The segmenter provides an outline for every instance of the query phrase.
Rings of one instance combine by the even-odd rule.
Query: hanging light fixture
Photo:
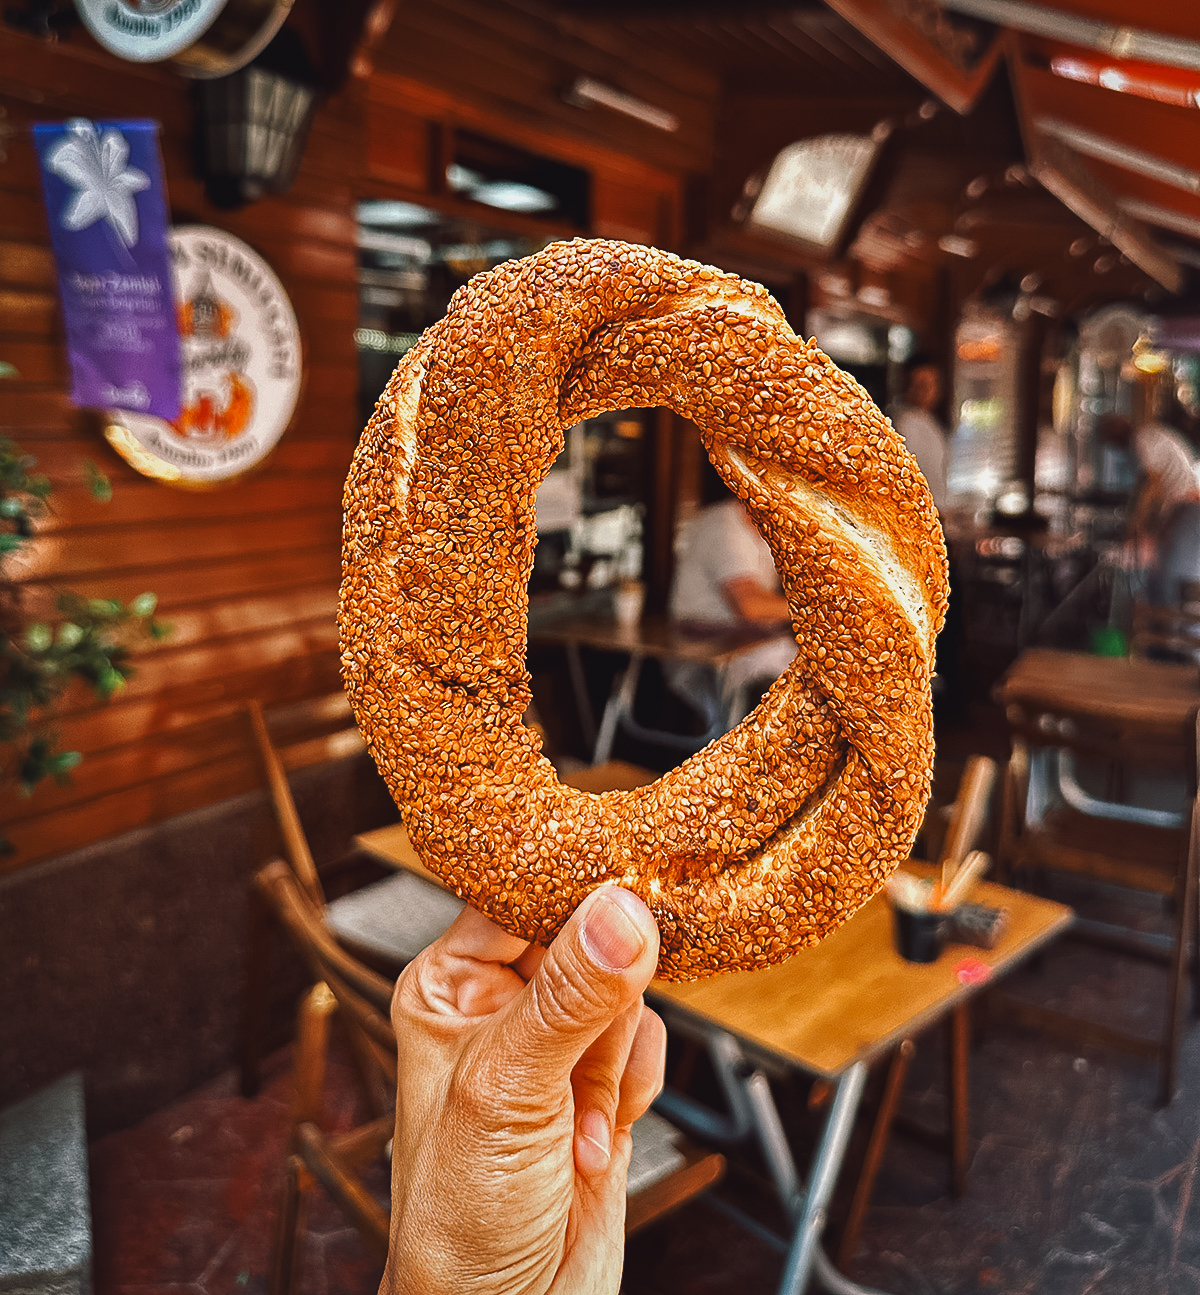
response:
[[[235,208],[269,194],[286,192],[295,178],[318,100],[318,76],[299,36],[291,28],[284,28],[252,62],[230,76],[197,82],[198,122],[198,164],[209,198],[218,208]]]

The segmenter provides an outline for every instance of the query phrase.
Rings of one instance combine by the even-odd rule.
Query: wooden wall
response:
[[[81,688],[70,693],[58,727],[62,743],[85,754],[70,786],[44,785],[30,800],[17,800],[6,787],[0,813],[18,853],[8,864],[15,868],[227,797],[257,784],[240,708],[246,697],[292,698],[337,684],[335,611],[341,486],[357,436],[354,329],[357,316],[354,189],[362,151],[359,109],[346,95],[328,102],[318,116],[294,190],[230,214],[207,204],[191,163],[192,105],[189,84],[171,72],[112,60],[78,32],[57,48],[4,31],[0,38],[0,98],[14,127],[0,171],[0,356],[18,366],[20,379],[0,382],[0,428],[35,456],[54,484],[53,510],[25,558],[6,564],[25,584],[30,609],[46,609],[54,586],[123,599],[153,589],[174,632],[166,643],[138,655],[137,675],[109,706],[100,706]],[[68,378],[53,266],[28,122],[74,115],[158,118],[173,221],[219,224],[247,241],[274,267],[297,309],[306,357],[305,385],[294,423],[262,470],[242,483],[210,492],[184,492],[150,481],[129,468],[78,420],[67,394]],[[112,502],[96,503],[84,487],[83,462],[90,457],[113,480]]]
[[[645,58],[632,70],[635,86],[687,118],[681,138],[659,143],[645,127],[568,108],[554,90],[571,66],[598,75],[617,68],[616,53],[589,46],[583,35],[542,28],[516,4],[495,6],[449,0],[419,9],[402,5],[396,27],[376,53],[377,70],[322,105],[293,190],[232,213],[208,205],[193,167],[191,85],[168,68],[118,62],[77,29],[57,47],[0,28],[0,102],[13,128],[0,169],[0,356],[21,370],[18,380],[0,380],[0,431],[34,454],[54,484],[53,509],[26,557],[7,564],[34,611],[47,608],[55,587],[124,598],[152,589],[174,631],[166,643],[138,653],[136,675],[112,703],[102,707],[82,689],[71,692],[56,724],[62,744],[86,757],[68,786],[45,785],[27,802],[0,790],[0,818],[18,853],[0,865],[9,871],[221,800],[259,785],[242,712],[244,699],[291,700],[339,686],[334,615],[339,573],[340,492],[357,436],[355,199],[368,194],[416,196],[454,211],[454,199],[438,191],[437,133],[463,123],[593,168],[597,233],[675,244],[685,168],[702,165],[711,147],[712,78]],[[274,267],[297,309],[306,354],[306,377],[296,418],[275,452],[253,477],[226,488],[192,494],[149,481],[126,466],[79,418],[71,405],[56,281],[28,123],[71,116],[158,118],[173,221],[216,224],[246,240]],[[90,458],[113,480],[111,503],[94,502],[85,488],[84,461]],[[503,77],[472,86],[485,49],[504,67]],[[517,88],[501,103],[499,85]]]

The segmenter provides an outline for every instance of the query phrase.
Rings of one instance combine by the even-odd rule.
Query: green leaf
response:
[[[89,614],[99,620],[107,620],[121,615],[123,608],[120,600],[108,599],[90,599],[87,604]]]
[[[131,614],[138,617],[146,617],[151,615],[157,607],[157,595],[151,592],[144,592],[134,598],[130,603],[128,609]]]
[[[11,519],[22,515],[25,511],[24,502],[14,495],[8,495],[0,500],[0,517]]]
[[[2,533],[0,536],[0,555],[12,553],[20,549],[25,544],[25,538],[17,534],[9,533]]]
[[[60,781],[66,781],[70,772],[81,763],[83,757],[79,751],[64,751],[54,754],[47,762],[47,770]]]
[[[112,488],[110,480],[96,465],[91,459],[83,461],[89,490],[93,498],[101,502],[110,502],[112,497]]]
[[[20,376],[18,371],[15,366],[8,362],[0,361],[0,378],[17,378]]]
[[[25,638],[26,645],[31,652],[42,653],[49,649],[52,645],[53,640],[50,628],[46,625],[41,623],[35,623],[27,626]]]
[[[112,667],[108,666],[102,669],[96,682],[96,689],[104,700],[108,700],[115,692],[125,686],[125,680],[121,673]]]
[[[85,636],[85,630],[73,622],[65,622],[59,626],[56,637],[59,647],[70,649],[78,645]]]
[[[160,621],[151,621],[147,627],[148,632],[153,640],[160,641],[169,637],[174,631],[174,627],[173,623]]]

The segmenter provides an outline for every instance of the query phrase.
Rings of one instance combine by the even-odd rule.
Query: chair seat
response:
[[[719,1153],[710,1151],[691,1143],[679,1129],[653,1111],[647,1111],[632,1126],[633,1147],[627,1183],[626,1236],[634,1235],[670,1211],[684,1204],[716,1183],[725,1171],[725,1158]]]
[[[628,1173],[627,1192],[632,1195],[646,1188],[681,1167],[685,1161],[684,1153],[677,1145],[681,1135],[676,1127],[653,1111],[648,1111],[632,1125],[633,1149]]]
[[[1091,816],[1064,805],[1049,812],[1040,823],[1028,827],[1016,850],[1017,866],[1041,866],[1168,896],[1176,891],[1187,849],[1187,832]]]
[[[399,964],[407,963],[444,932],[464,906],[463,901],[446,890],[403,869],[379,881],[361,888],[327,904],[325,912],[327,924],[339,940]]]

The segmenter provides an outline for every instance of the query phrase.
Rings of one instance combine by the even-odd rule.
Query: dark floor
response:
[[[1015,1027],[985,1021],[978,1026],[972,1056],[972,1164],[967,1197],[949,1198],[943,1157],[899,1135],[890,1145],[853,1274],[897,1295],[978,1291],[1059,1295],[1111,1292],[1177,1295],[1200,1290],[1200,1201],[1194,1201],[1200,1164],[1200,1029],[1186,1037],[1179,1093],[1166,1111],[1154,1109],[1155,1071],[1149,1062],[1099,1050],[1080,1052]],[[262,1292],[287,1119],[289,1055],[286,1049],[270,1058],[264,1091],[254,1102],[239,1098],[232,1072],[134,1128],[103,1138],[92,1146],[96,1295]],[[643,1234],[629,1249],[625,1286],[628,1295],[719,1295],[773,1290],[782,1270],[779,1251],[702,1200]],[[1012,982],[1023,996],[1091,1011],[1110,1023],[1154,1024],[1165,974],[1161,970],[1073,945],[1061,945]],[[301,1290],[305,1295],[353,1295],[374,1291],[380,1275],[354,1234],[318,1195],[311,1214]],[[910,1115],[935,1124],[942,1112],[940,1039],[932,1035],[918,1049],[904,1099]],[[749,1207],[763,1224],[777,1223],[776,1211],[759,1183],[753,1154],[736,1161],[719,1195]],[[804,1084],[783,1079],[775,1089],[798,1149],[812,1133]],[[335,1061],[330,1080],[330,1119],[350,1120],[357,1099],[348,1068]]]

